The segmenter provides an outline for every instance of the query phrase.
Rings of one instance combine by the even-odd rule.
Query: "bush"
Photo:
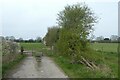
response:
[[[19,52],[20,47],[18,43],[11,41],[6,40],[2,40],[2,62],[5,63],[9,63],[9,61],[13,61],[18,54]]]

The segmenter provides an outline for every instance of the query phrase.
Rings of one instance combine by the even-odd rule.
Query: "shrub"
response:
[[[9,61],[13,61],[18,54],[19,52],[20,47],[18,43],[11,41],[6,40],[2,40],[2,62],[5,63],[9,63]]]

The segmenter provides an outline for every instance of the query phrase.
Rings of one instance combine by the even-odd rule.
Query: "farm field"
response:
[[[119,43],[94,43],[90,46],[94,47],[92,48],[99,51],[103,51],[102,50],[105,52],[117,52],[118,44]],[[41,49],[41,48],[45,47],[45,45],[41,43],[20,43],[20,45],[24,47],[25,50],[33,50],[40,51]]]
[[[118,47],[118,43],[93,43],[92,46],[93,48],[100,51],[109,52],[119,52],[117,51]]]
[[[101,70],[97,70],[93,71],[89,69],[85,66],[83,65],[79,65],[75,64],[75,65],[69,63],[69,58],[68,58],[64,56],[60,56],[56,53],[55,53],[50,50],[44,49],[47,47],[44,44],[40,43],[21,43],[19,44],[23,46],[25,50],[30,50],[32,49],[38,52],[38,51],[42,51],[42,52],[47,54],[47,56],[51,57],[56,63],[57,64],[58,64],[69,77],[76,78],[76,77],[79,78],[87,78],[85,77],[92,78],[100,78],[100,77],[104,78],[104,77],[108,78],[112,77],[113,78],[117,78],[118,76],[118,54],[116,54],[117,50],[116,52],[117,48],[116,50],[117,46],[117,44],[111,43],[113,44],[107,43],[98,43],[92,44],[93,48],[96,49],[100,50],[101,48],[102,47],[103,47],[103,51],[105,51],[101,54],[102,53],[98,51],[97,54],[98,54],[103,57],[98,57],[104,59],[101,61],[98,60],[97,64],[98,63],[100,66],[101,64]],[[94,55],[93,56],[94,58]]]
[[[21,46],[23,46],[24,50],[29,50],[40,51],[41,49],[42,48],[46,46],[41,43],[20,43]]]

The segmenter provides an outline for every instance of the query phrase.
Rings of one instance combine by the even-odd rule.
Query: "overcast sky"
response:
[[[78,2],[80,3],[81,1],[86,3],[94,12],[99,18],[99,22],[95,25],[94,30],[95,28],[94,34],[96,37],[99,36],[109,37],[112,35],[118,35],[118,0],[108,0],[104,1],[100,0],[101,1],[95,0],[2,0],[0,7],[0,16],[3,18],[0,18],[0,26],[2,26],[0,29],[0,31],[2,31],[2,33],[0,33],[0,35],[7,36],[16,36],[14,37],[19,38],[21,37],[25,39],[29,39],[32,38],[34,39],[39,36],[42,37],[44,37],[47,31],[47,28],[52,26],[56,25],[57,20],[56,22],[57,14],[60,12],[58,11],[62,11],[67,4],[70,5],[74,4]]]

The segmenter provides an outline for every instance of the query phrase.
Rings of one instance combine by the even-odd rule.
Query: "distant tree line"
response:
[[[25,43],[29,42],[33,43],[34,42],[40,42],[41,43],[42,42],[42,38],[40,37],[35,38],[37,39],[31,39],[33,38],[26,40],[25,40],[22,38],[17,39],[13,36],[7,36],[5,37],[1,36],[1,38],[7,40],[17,42],[25,42]]]
[[[119,43],[120,41],[119,42],[120,37],[116,35],[111,35],[111,37],[109,38],[105,38],[102,36],[96,37],[96,39],[91,41],[91,42],[95,43],[93,42],[104,43]]]

